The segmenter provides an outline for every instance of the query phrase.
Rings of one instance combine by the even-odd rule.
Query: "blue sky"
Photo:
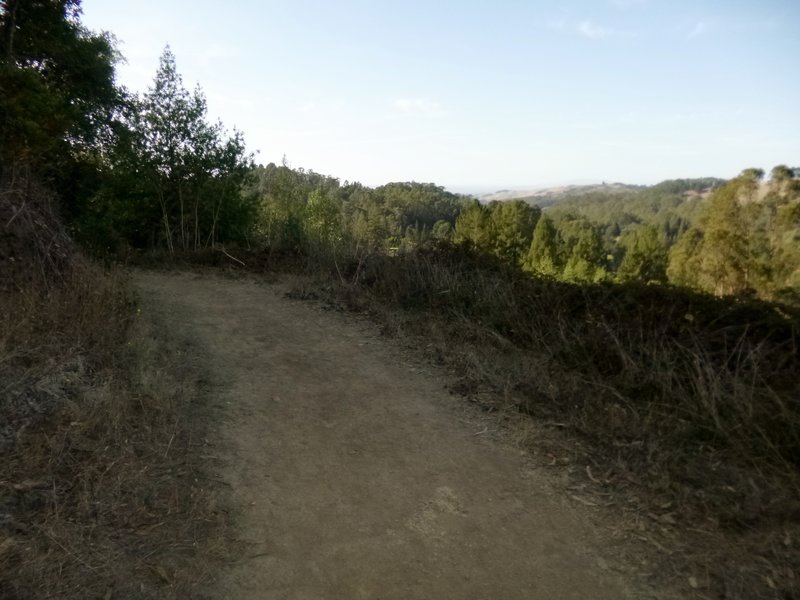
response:
[[[750,165],[768,170],[780,162],[800,166],[800,0],[726,0],[444,1],[291,0],[273,1],[83,0],[84,22],[91,29],[112,31],[128,63],[119,67],[119,82],[142,93],[152,82],[163,47],[170,43],[187,88],[199,83],[207,96],[211,117],[242,130],[259,163],[280,162],[284,154],[291,165],[376,186],[389,181],[431,181],[463,192],[603,181],[651,183],[670,178],[702,176],[731,177]]]

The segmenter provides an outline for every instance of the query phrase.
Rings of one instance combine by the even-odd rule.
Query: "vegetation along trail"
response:
[[[245,545],[244,553],[220,577],[214,598],[392,598],[617,599],[643,596],[607,566],[597,550],[603,541],[587,522],[563,501],[517,450],[487,438],[457,399],[448,395],[436,374],[408,364],[400,351],[371,331],[371,325],[284,297],[285,287],[203,275],[147,273],[135,276],[140,293],[177,328],[183,328],[205,348],[218,385],[213,403],[220,416],[216,438],[212,440],[215,476],[231,486],[236,535]]]

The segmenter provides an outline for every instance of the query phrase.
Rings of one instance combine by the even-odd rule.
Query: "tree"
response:
[[[641,225],[625,233],[622,239],[622,245],[626,251],[617,272],[618,278],[622,281],[629,281],[634,280],[648,282],[658,282],[662,283],[666,281],[667,253],[666,247],[662,241],[657,227],[653,225]]]
[[[116,112],[123,102],[123,94],[114,84],[114,68],[119,56],[109,35],[92,33],[80,23],[80,0],[1,0],[0,5],[0,172],[24,165],[49,182],[69,205],[90,182],[77,179],[76,173],[87,179],[94,174],[102,160],[101,152],[112,140]]]
[[[541,214],[541,210],[528,204],[521,200],[514,200],[502,202],[493,202],[489,207],[489,234],[491,248],[495,255],[513,265],[518,265],[530,247],[534,229]]]
[[[153,85],[139,103],[132,122],[134,152],[138,159],[137,168],[160,209],[163,240],[169,250],[174,253],[176,243],[184,250],[196,250],[220,240],[245,238],[255,216],[255,201],[239,191],[244,179],[252,167],[252,157],[246,154],[242,135],[236,131],[228,138],[220,122],[211,126],[206,121],[206,101],[199,87],[191,94],[184,88],[171,50],[167,47],[163,52]]]
[[[565,279],[578,282],[597,282],[605,278],[606,272],[604,267],[605,255],[601,238],[595,227],[588,225],[581,230],[573,247],[564,269],[563,275]]]
[[[713,193],[703,216],[704,236],[700,254],[700,282],[704,289],[718,295],[734,294],[744,290],[748,284],[748,242],[747,229],[743,216],[741,201],[745,199],[751,199],[757,188],[758,181],[763,175],[763,171],[756,169],[748,169],[735,179]]]
[[[309,195],[306,210],[305,226],[309,238],[315,245],[332,246],[342,238],[342,223],[340,206],[337,200],[322,188],[318,188]]]
[[[434,223],[431,233],[431,235],[434,239],[444,241],[450,241],[453,236],[453,228],[449,221],[443,220],[439,220]]]
[[[490,246],[490,236],[487,212],[479,202],[476,200],[462,210],[456,221],[454,236],[455,241],[459,243],[466,243],[480,250],[487,250]]]
[[[551,219],[545,215],[540,218],[534,230],[533,237],[529,250],[523,263],[523,268],[531,272],[553,277],[558,276],[562,269],[559,250],[558,232]]]
[[[692,227],[680,235],[676,243],[670,250],[667,271],[668,280],[675,285],[693,288],[700,288],[700,276],[699,272],[700,262],[700,253],[703,243],[703,232],[698,228]]]

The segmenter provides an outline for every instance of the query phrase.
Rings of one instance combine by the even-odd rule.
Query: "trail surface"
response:
[[[399,599],[615,599],[636,597],[623,579],[607,569],[597,550],[602,543],[581,515],[559,498],[519,451],[487,438],[463,409],[463,401],[446,393],[442,375],[412,364],[391,342],[375,334],[370,324],[284,297],[283,287],[202,275],[141,273],[136,276],[137,285],[174,327],[186,329],[204,347],[219,387],[216,401],[222,412],[215,433],[220,463],[214,467],[232,489],[237,535],[253,550],[221,576],[212,597],[233,599]]]

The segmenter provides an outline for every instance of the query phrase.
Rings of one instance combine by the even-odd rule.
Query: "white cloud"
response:
[[[601,39],[609,36],[614,33],[611,29],[598,25],[588,20],[583,20],[577,26],[577,32],[585,37],[592,39]]]
[[[392,102],[392,107],[395,112],[406,114],[415,114],[429,116],[435,116],[443,114],[442,106],[439,102],[423,98],[398,98]]]
[[[692,39],[700,36],[706,33],[708,29],[705,23],[700,21],[693,26],[687,34],[687,39]]]

